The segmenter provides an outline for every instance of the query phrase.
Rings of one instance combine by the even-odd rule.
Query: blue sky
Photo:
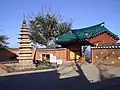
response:
[[[72,21],[73,23],[73,28],[80,28],[97,24],[103,22],[105,22],[105,26],[114,33],[120,36],[120,0],[0,0],[0,34],[4,34],[8,36],[10,39],[7,41],[11,44],[8,45],[13,48],[18,47],[18,36],[21,26],[22,22],[24,18],[24,13],[29,13],[29,14],[33,13],[35,14],[40,13],[42,7],[45,9],[50,8],[52,12],[60,12],[58,13],[64,17],[62,18],[68,21]]]

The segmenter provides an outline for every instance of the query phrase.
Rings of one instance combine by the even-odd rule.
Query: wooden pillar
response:
[[[82,57],[82,46],[80,44],[80,57]]]
[[[70,61],[70,51],[67,47],[66,52],[66,61]]]
[[[91,48],[91,62],[93,65],[94,60],[93,62],[93,50],[95,49]]]

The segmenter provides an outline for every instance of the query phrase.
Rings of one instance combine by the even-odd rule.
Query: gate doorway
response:
[[[86,46],[81,46],[81,52],[82,50],[81,55],[81,60],[79,61],[83,62],[86,61],[86,62],[91,63],[91,46],[89,45],[84,45]]]

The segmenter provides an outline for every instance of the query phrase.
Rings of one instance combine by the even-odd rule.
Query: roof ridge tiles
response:
[[[102,26],[101,25],[106,23],[103,22],[95,25],[94,25],[86,27],[85,27],[78,29],[72,29],[72,31],[75,30],[79,30],[86,29],[98,26]]]
[[[66,33],[58,37],[58,40],[55,41],[60,42],[69,42],[74,39],[78,39],[78,36],[80,40],[89,38],[98,36],[100,34],[105,33],[111,36],[116,40],[120,40],[119,39],[118,35],[117,35],[113,33],[108,29],[104,26],[104,22],[102,22],[102,23],[88,27],[84,28],[71,30],[72,33]]]

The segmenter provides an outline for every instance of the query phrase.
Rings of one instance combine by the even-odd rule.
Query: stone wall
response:
[[[56,59],[60,59],[64,61],[66,61],[67,57],[66,52],[67,54],[66,50],[67,52],[66,48],[59,48],[55,49],[37,49],[36,55],[36,59],[41,60],[42,60],[42,54],[52,54],[57,57],[56,58]]]
[[[110,64],[118,65],[119,64],[120,66],[120,48],[113,48],[115,49],[111,48],[92,48],[92,60],[93,64],[95,64],[100,63],[100,62],[104,64],[107,64],[112,65]]]
[[[56,56],[57,59],[62,59],[60,60],[66,61],[67,59],[67,54],[66,56],[67,52],[67,49],[65,48],[49,49],[45,49],[47,48],[42,49],[38,48],[36,54],[36,59],[38,60],[42,60],[42,54],[54,54],[52,55]],[[0,59],[1,57],[7,59],[6,58],[9,60],[9,57],[12,57],[14,55],[18,55],[19,49],[17,48],[11,48],[7,50],[11,51],[9,53],[8,55],[7,53],[7,58],[6,56],[6,52],[4,53],[5,52],[0,52],[3,54],[0,54]],[[32,51],[34,52],[34,50]],[[33,54],[34,54],[35,53],[33,53]],[[1,56],[1,55],[2,55],[3,56]]]

